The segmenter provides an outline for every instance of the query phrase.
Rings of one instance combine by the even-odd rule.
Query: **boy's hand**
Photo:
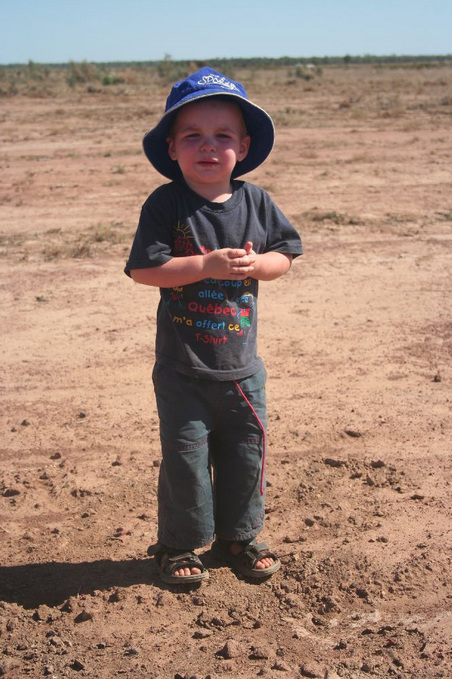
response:
[[[249,241],[245,243],[244,247],[248,255],[253,257],[255,262],[256,254],[253,249],[253,243],[250,241]]]
[[[252,242],[246,242],[244,249],[238,248],[224,248],[213,251],[204,256],[205,277],[227,280],[244,280],[253,272],[256,255],[252,248]]]

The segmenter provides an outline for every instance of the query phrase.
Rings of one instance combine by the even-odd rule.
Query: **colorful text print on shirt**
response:
[[[257,295],[257,282],[250,278],[243,280],[227,280],[207,278],[187,286],[172,287],[168,292],[165,301],[173,322],[184,336],[186,342],[197,342],[205,344],[224,344],[233,338],[240,338],[240,343],[245,343],[254,321],[255,296]],[[173,228],[172,254],[176,257],[193,255],[200,253],[205,255],[212,251],[211,248],[197,244],[188,224],[178,221]]]
[[[205,279],[199,283],[181,288],[173,288],[170,295],[170,302],[173,324],[184,327],[186,333],[191,334],[195,341],[205,344],[224,344],[232,337],[239,337],[241,342],[246,342],[254,317],[252,313],[255,307],[255,297],[249,289],[253,282],[251,278],[243,281],[234,281],[210,279]]]

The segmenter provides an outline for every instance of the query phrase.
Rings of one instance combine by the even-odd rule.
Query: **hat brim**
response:
[[[157,125],[143,137],[143,149],[149,161],[159,173],[171,180],[180,179],[182,175],[178,163],[169,157],[167,139],[177,114],[181,107],[188,103],[214,97],[226,98],[235,101],[241,108],[247,132],[250,136],[250,145],[247,156],[236,164],[231,176],[235,178],[243,175],[253,170],[263,163],[272,150],[274,142],[274,125],[272,119],[266,111],[247,99],[235,94],[204,94],[187,97],[165,114]]]

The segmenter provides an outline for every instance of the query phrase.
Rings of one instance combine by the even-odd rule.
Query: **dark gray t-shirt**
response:
[[[234,181],[234,193],[225,203],[212,203],[192,191],[183,181],[162,185],[151,194],[143,205],[140,220],[125,271],[130,276],[130,270],[160,266],[174,257],[202,254],[221,248],[242,248],[247,241],[252,241],[254,251],[258,254],[275,251],[297,256],[302,254],[301,240],[295,229],[273,202],[267,193],[257,186],[241,181]],[[161,297],[157,314],[156,361],[189,376],[218,380],[234,380],[250,376],[262,368],[262,361],[257,355],[257,311],[258,281],[250,277],[243,281],[208,279],[181,287],[160,289]]]

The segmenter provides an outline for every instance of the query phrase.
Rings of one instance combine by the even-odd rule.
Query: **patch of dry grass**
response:
[[[41,233],[29,234],[22,233],[16,234],[6,234],[0,235],[0,257],[17,258],[21,260],[26,260],[30,259],[48,261],[57,261],[63,259],[84,259],[101,256],[112,251],[117,252],[118,247],[126,243],[128,249],[135,227],[129,227],[121,223],[115,222],[108,225],[99,224],[93,227],[77,233],[63,231],[61,228],[51,229]]]

